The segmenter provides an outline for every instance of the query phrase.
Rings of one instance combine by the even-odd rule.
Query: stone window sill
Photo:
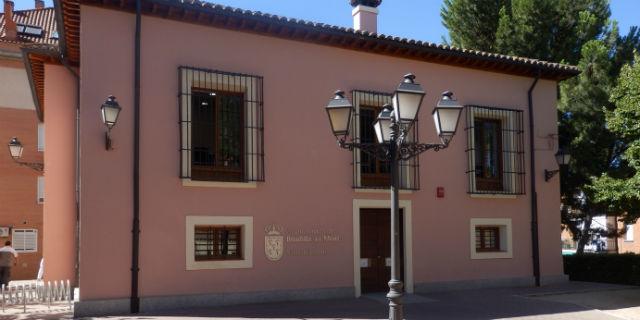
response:
[[[198,187],[221,188],[231,188],[248,189],[257,188],[258,186],[257,182],[234,182],[212,181],[203,181],[193,180],[186,178],[181,180],[184,187]]]

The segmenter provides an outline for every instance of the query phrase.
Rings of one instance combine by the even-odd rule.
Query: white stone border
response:
[[[186,249],[185,253],[186,257],[186,270],[226,269],[241,268],[253,268],[253,217],[249,216],[186,216]],[[196,225],[214,225],[237,226],[241,226],[242,248],[243,260],[237,260],[203,261],[196,261],[194,251],[194,234]]]
[[[390,200],[353,199],[353,231],[354,253],[354,277],[355,297],[360,297],[361,295],[360,250],[360,209],[365,208],[390,208]],[[403,209],[404,217],[404,269],[404,286],[407,293],[414,293],[413,275],[412,225],[412,205],[411,200],[399,200],[399,207]]]
[[[513,258],[512,225],[512,220],[509,218],[472,218],[470,221],[470,234],[469,232],[470,240],[470,259],[498,259]],[[475,230],[476,226],[498,226],[500,229],[500,240],[501,242],[500,247],[502,251],[496,252],[477,252],[475,246]]]

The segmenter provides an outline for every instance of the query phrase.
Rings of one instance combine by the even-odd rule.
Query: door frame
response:
[[[390,209],[390,200],[358,199],[353,199],[353,231],[354,253],[354,277],[355,297],[361,297],[361,284],[360,261],[361,257],[360,244],[360,209],[367,208],[375,208]],[[399,200],[399,208],[403,210],[404,219],[403,223],[404,233],[404,276],[405,280],[404,284],[405,292],[410,293],[414,292],[413,274],[412,245],[412,208],[411,200]]]

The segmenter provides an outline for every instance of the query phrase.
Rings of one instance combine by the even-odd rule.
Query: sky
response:
[[[379,8],[378,31],[385,34],[425,41],[440,43],[448,36],[447,29],[441,24],[440,11],[443,0],[384,0]],[[295,18],[347,27],[352,27],[351,7],[348,0],[297,1],[293,0],[209,0],[214,3]],[[618,21],[621,34],[626,34],[632,25],[640,25],[640,0],[610,0],[611,4],[612,18]],[[35,0],[14,0],[17,10],[33,8]],[[45,0],[47,6],[52,6],[52,0]],[[314,7],[304,5],[309,3],[315,3]]]

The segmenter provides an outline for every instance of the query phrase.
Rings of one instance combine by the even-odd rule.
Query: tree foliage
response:
[[[599,37],[605,32],[610,13],[607,0],[445,0],[441,12],[443,23],[448,30],[452,45],[470,49],[489,51],[559,62],[577,63],[582,45],[588,41]]]
[[[498,27],[499,15],[500,10],[510,4],[510,0],[445,0],[441,12],[441,16],[443,24],[449,31],[452,46],[492,52],[496,51],[496,31]]]
[[[621,137],[618,145],[621,153],[615,161],[616,166],[623,167],[628,165],[628,170],[624,170],[621,174],[615,175],[608,172],[603,173],[600,177],[593,179],[592,188],[595,202],[606,207],[609,212],[620,213],[625,213],[621,218],[627,223],[635,223],[640,216],[640,55],[636,54],[633,62],[622,67],[617,84],[611,92],[610,101],[616,107],[612,109],[605,109],[607,128]]]

